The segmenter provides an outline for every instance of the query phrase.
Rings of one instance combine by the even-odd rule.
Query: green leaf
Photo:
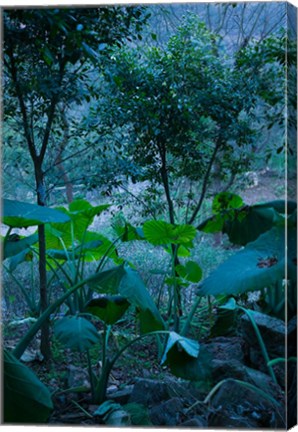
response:
[[[119,290],[120,283],[126,273],[122,265],[105,271],[97,273],[91,276],[88,280],[88,285],[97,292],[101,294],[121,294]]]
[[[33,260],[33,253],[30,249],[26,249],[24,250],[18,254],[10,258],[9,259],[9,269],[10,271],[14,271],[20,263],[31,261]]]
[[[277,213],[273,208],[269,208],[254,206],[252,206],[239,212],[235,218],[231,220],[226,220],[222,231],[227,234],[231,242],[235,244],[244,245],[257,239],[259,235],[271,229],[274,225]]]
[[[69,348],[76,350],[80,352],[84,352],[95,344],[99,341],[99,336],[97,330],[93,324],[84,318],[76,316],[67,316],[57,321],[54,326],[54,331],[55,335],[59,341]]]
[[[195,381],[208,380],[211,371],[210,367],[211,361],[209,353],[204,348],[200,347],[198,342],[181,336],[174,332],[170,332],[170,333],[161,363],[166,363],[170,368],[173,374],[184,379]]]
[[[211,337],[226,336],[232,336],[236,335],[237,325],[237,309],[238,307],[234,298],[230,298],[227,303],[223,305],[218,308],[214,324],[211,329]]]
[[[143,228],[144,235],[147,241],[148,241],[154,245],[181,244],[180,245],[188,246],[196,236],[196,232],[195,228],[191,225],[174,225],[161,220],[152,220],[144,223]]]
[[[70,249],[66,250],[68,251],[56,249],[47,249],[46,253],[47,253],[48,257],[53,258],[57,260],[61,260],[65,261],[68,260],[69,256],[74,257],[76,259],[88,252],[95,250],[100,246],[102,245],[102,241],[98,240],[93,240],[95,241],[86,242],[81,245],[77,246],[74,250]]]
[[[220,215],[216,215],[216,216],[211,217],[202,222],[198,227],[198,230],[202,231],[206,233],[216,233],[222,231],[224,224],[224,220]]]
[[[90,231],[86,231],[84,239],[86,245],[91,244],[97,242],[102,242],[94,249],[90,247],[90,249],[85,251],[85,261],[88,262],[96,260],[96,261],[103,257],[107,255],[107,257],[111,259],[117,264],[119,264],[119,258],[117,250],[115,246],[108,238],[103,235],[96,232]]]
[[[223,192],[218,194],[217,194],[214,198],[212,206],[212,210],[214,214],[219,214],[224,211],[226,210],[233,209],[238,209],[242,207],[244,203],[241,197],[235,194],[234,194],[227,192]]]
[[[97,61],[99,57],[97,52],[86,43],[84,42],[82,42],[82,46],[85,52],[92,62],[96,62]]]
[[[222,294],[229,295],[234,295],[244,293],[250,291],[256,291],[272,285],[285,278],[285,268],[286,264],[285,255],[285,232],[283,227],[275,227],[263,234],[255,241],[249,244],[242,250],[238,252],[223,263],[204,280],[200,291],[200,295],[218,295]],[[295,263],[296,255],[295,230],[289,231],[288,258],[288,278],[296,280],[296,267]]]
[[[13,356],[13,354],[4,349],[4,384],[3,388],[4,392],[4,423],[41,423],[46,422],[53,408],[50,391],[47,388],[36,376],[32,371]]]
[[[235,299],[233,297],[229,299],[226,304],[223,305],[219,307],[219,309],[233,311],[237,309],[238,307]]]
[[[171,349],[176,345],[178,346],[181,351],[184,351],[191,357],[197,358],[199,354],[199,346],[198,342],[182,336],[173,331],[169,334],[166,347],[163,356],[161,360],[161,364],[165,363],[168,354]]]
[[[202,276],[202,270],[198,264],[196,262],[192,261],[188,261],[185,265],[177,265],[175,268],[178,274],[183,278],[190,282],[197,283],[201,280]]]
[[[120,221],[122,220],[114,222],[113,225],[112,225],[118,236],[121,236],[121,241],[125,242],[137,240],[144,240],[144,236],[143,231],[141,228],[136,228],[126,221]]]
[[[208,233],[213,233],[221,231],[227,234],[231,242],[235,244],[244,245],[257,239],[259,235],[269,230],[275,225],[282,224],[284,219],[280,216],[285,214],[286,204],[285,200],[279,200],[250,206],[246,205],[238,209],[229,209],[224,210],[220,213],[215,215],[201,223],[198,227],[199,230]],[[292,201],[287,201],[287,211],[290,216],[290,218],[294,220],[296,212],[296,203]]]
[[[87,201],[82,199],[78,199],[69,204],[69,210],[62,207],[58,208],[60,211],[65,213],[69,218],[70,222],[61,226],[61,224],[52,224],[52,228],[54,228],[59,233],[67,247],[71,244],[72,240],[72,235],[74,236],[74,240],[77,240],[81,242],[87,240],[85,237],[88,227],[93,223],[94,217],[100,215],[104,211],[110,207],[110,205],[105,205],[93,206]],[[55,247],[51,246],[52,249],[59,249],[59,247]],[[52,233],[55,235],[55,232]]]
[[[36,233],[29,236],[21,238],[17,238],[17,239],[13,236],[9,236],[4,243],[3,259],[5,260],[7,258],[17,255],[26,249],[28,253],[28,248],[34,244],[38,242],[38,234]]]
[[[64,223],[69,221],[69,217],[61,212],[60,211],[32,204],[12,200],[4,199],[3,202],[3,223],[11,227],[16,228],[25,228],[30,226],[41,225],[47,223],[55,222]]]
[[[259,204],[256,204],[255,207],[260,208],[274,208],[275,211],[281,214],[285,214],[286,210],[289,215],[294,213],[297,209],[297,204],[295,201],[275,200],[273,201],[267,202]]]
[[[130,305],[126,298],[120,296],[102,295],[99,297],[91,300],[86,304],[85,308],[86,312],[90,313],[99,318],[107,324],[111,325],[117,322],[124,314]]]
[[[164,322],[156,306],[138,273],[133,269],[126,267],[125,269],[125,273],[119,285],[119,294],[126,298],[129,302],[137,308],[139,312],[140,328],[141,333],[146,333],[152,331],[165,329]]]

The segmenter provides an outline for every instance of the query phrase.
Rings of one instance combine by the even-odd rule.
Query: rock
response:
[[[285,357],[285,338],[286,334],[285,323],[280,319],[258,312],[253,311],[253,317],[258,327],[263,339],[268,352],[269,353],[276,357]],[[241,318],[241,333],[244,339],[248,344],[252,348],[258,351],[260,351],[259,343],[254,329],[247,315],[245,313]]]
[[[249,377],[249,378],[248,382],[260,388],[265,392],[268,394],[272,395],[276,400],[282,404],[284,403],[284,394],[280,386],[279,385],[274,383],[270,376],[260,371],[247,367],[246,366],[246,371]]]
[[[258,424],[256,420],[243,417],[234,413],[232,413],[228,410],[224,410],[220,409],[220,410],[214,412],[209,416],[208,423],[208,427],[228,428],[239,430],[242,429],[258,429]]]
[[[183,408],[183,404],[180,398],[172,398],[162,403],[151,408],[150,413],[150,418],[153,425],[160,426],[176,426],[179,422],[179,418],[182,413]]]
[[[183,422],[179,424],[179,427],[187,427],[202,428],[206,428],[207,426],[207,422],[203,417],[197,416]]]
[[[128,386],[127,386],[123,389],[112,393],[107,395],[107,398],[110,399],[114,400],[115,402],[120,404],[122,405],[128,403],[129,400],[131,396],[133,389],[134,386],[132,385]]]
[[[249,381],[249,375],[246,368],[243,364],[236,360],[221,360],[213,359],[212,362],[212,374],[213,382],[216,383],[226,378],[232,378],[244,381]]]
[[[130,397],[128,402],[133,402],[137,403],[142,404],[148,407],[159,403],[170,398],[170,396],[167,384],[161,382],[157,380],[145,379],[138,379],[134,386]]]
[[[237,360],[241,362],[243,361],[244,357],[242,346],[243,344],[243,339],[239,337],[217,337],[213,339],[208,343],[200,345],[204,346],[211,355],[213,359],[220,360]]]
[[[285,428],[285,418],[284,403],[276,404],[260,395],[261,394],[240,384],[235,381],[225,381],[212,398],[211,403],[212,408],[208,418],[208,427],[235,428],[248,428],[252,429],[267,428]],[[262,390],[262,381],[257,385]]]
[[[68,366],[68,370],[67,383],[69,388],[71,388],[81,386],[85,386],[86,388],[90,388],[89,376],[87,370],[84,368],[78,367],[71,365]]]

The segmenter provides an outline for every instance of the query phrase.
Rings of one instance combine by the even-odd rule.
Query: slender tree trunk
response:
[[[62,141],[59,146],[58,153],[55,164],[61,173],[62,178],[64,182],[66,189],[66,194],[67,202],[70,203],[73,201],[73,187],[72,182],[71,182],[63,164],[62,156],[64,151],[67,146],[69,138],[69,126],[65,113],[65,108],[61,110],[61,117],[63,124],[64,133]]]
[[[160,145],[158,146],[162,164],[160,172],[167,201],[168,207],[169,219],[171,224],[175,224],[175,214],[173,202],[171,196],[168,174],[166,156],[166,150],[164,146]],[[174,303],[175,307],[174,314],[174,331],[179,332],[180,318],[183,314],[182,308],[181,287],[175,284],[174,289],[175,290],[174,295],[175,302]],[[177,255],[177,245],[171,244],[172,256],[174,257],[173,262],[174,267],[180,264],[179,259]],[[175,270],[175,275],[178,276],[178,275]]]
[[[46,250],[45,229],[45,225],[38,225],[39,247],[39,268],[40,290],[40,302],[41,314],[48,308],[47,285],[46,260]],[[42,168],[40,164],[35,159],[34,163],[35,171],[35,175],[37,195],[37,203],[41,206],[45,206],[45,188]],[[40,349],[45,361],[49,361],[51,357],[50,336],[50,324],[48,319],[44,324],[41,329],[41,342]]]

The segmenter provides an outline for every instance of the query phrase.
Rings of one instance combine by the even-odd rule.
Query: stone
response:
[[[284,321],[280,319],[258,312],[254,311],[253,313],[253,317],[258,327],[265,344],[267,351],[274,357],[285,357],[285,344],[286,330]],[[241,327],[241,333],[244,339],[250,347],[258,351],[260,351],[259,343],[254,329],[247,315],[243,314],[240,321]]]
[[[242,385],[235,381],[230,380],[223,383],[216,393],[213,396],[210,403],[211,407],[210,413],[208,417],[208,427],[233,428],[251,428],[249,429],[270,428],[274,429],[285,427],[285,417],[284,404],[278,400],[276,404],[264,397],[259,393]],[[257,385],[261,390],[263,389],[261,380]],[[267,395],[271,396],[273,395],[267,392]]]
[[[112,400],[122,405],[128,403],[129,400],[131,396],[133,389],[134,386],[132,385],[128,386],[127,385],[124,389],[116,391],[112,393],[107,395],[107,398]]]
[[[240,380],[245,381],[249,380],[249,375],[247,372],[247,368],[241,363],[237,360],[222,360],[212,359],[212,374],[213,382],[216,383],[224,379],[228,378],[232,378]]]
[[[285,402],[285,398],[283,390],[281,385],[275,383],[269,375],[260,371],[247,367],[246,366],[246,370],[249,376],[248,382],[262,389],[266,393],[271,395],[276,401],[281,403],[282,406]]]
[[[145,406],[149,407],[153,405],[158,404],[162,401],[166,400],[170,398],[170,396],[167,384],[161,382],[157,380],[146,379],[140,378],[142,379],[138,379],[134,386],[128,402],[133,402],[145,405]]]
[[[241,362],[244,360],[243,346],[243,339],[239,337],[218,337],[211,339],[211,341],[205,344],[202,344],[211,355],[213,359],[220,360],[237,360]]]
[[[186,427],[202,428],[206,428],[207,426],[207,422],[203,417],[197,416],[196,416],[179,424],[179,427],[183,427],[188,428]]]
[[[180,416],[183,410],[183,404],[180,398],[172,398],[162,403],[151,408],[150,413],[150,418],[153,425],[160,426],[175,426],[179,424]]]

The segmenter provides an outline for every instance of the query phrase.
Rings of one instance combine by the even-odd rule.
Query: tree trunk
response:
[[[69,138],[69,126],[65,113],[65,108],[61,110],[61,118],[63,123],[63,127],[64,133],[62,141],[59,146],[58,154],[56,160],[55,164],[61,173],[62,178],[64,182],[66,189],[66,194],[67,202],[70,203],[73,201],[73,186],[64,167],[62,157],[64,151],[67,146]]]
[[[38,225],[39,247],[39,268],[40,290],[40,302],[41,314],[48,308],[47,288],[46,260],[46,252],[45,229],[44,225]],[[50,324],[48,319],[44,324],[41,329],[41,340],[40,349],[45,361],[49,361],[51,358],[50,335]],[[41,206],[45,206],[45,190],[43,174],[42,168],[35,160],[35,175],[37,195],[37,203]]]
[[[171,196],[168,174],[166,156],[166,150],[163,146],[159,146],[159,150],[161,159],[162,166],[160,171],[168,206],[169,218],[171,224],[175,224],[175,215],[173,202]],[[175,285],[174,288],[174,324],[174,331],[179,332],[180,318],[183,314],[182,308],[181,289],[180,285]],[[171,243],[172,256],[174,257],[173,262],[174,268],[180,264],[179,259],[177,255],[177,246]],[[173,274],[178,277],[176,270]]]

